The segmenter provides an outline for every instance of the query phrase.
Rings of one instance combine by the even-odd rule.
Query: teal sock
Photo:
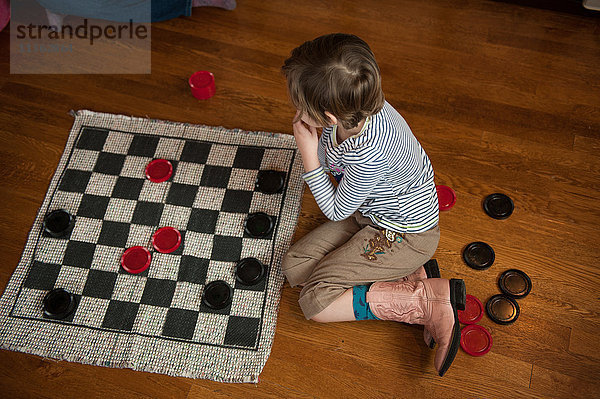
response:
[[[378,320],[371,311],[369,305],[366,300],[366,294],[369,288],[366,284],[361,286],[353,286],[353,307],[354,315],[356,320]]]

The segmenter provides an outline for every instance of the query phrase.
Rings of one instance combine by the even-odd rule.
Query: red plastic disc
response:
[[[484,309],[483,305],[479,299],[471,295],[466,294],[466,299],[465,310],[458,310],[458,315],[460,323],[465,324],[474,324],[478,322],[483,317]]]
[[[152,161],[146,166],[145,173],[147,178],[151,181],[157,183],[163,182],[167,180],[171,177],[173,171],[173,167],[170,161],[163,159],[157,159]]]
[[[436,185],[436,189],[438,198],[439,208],[440,211],[450,210],[456,202],[457,196],[453,189],[447,186],[443,185]]]
[[[489,352],[492,346],[492,337],[488,330],[481,326],[476,324],[469,324],[461,330],[461,337],[460,344],[464,351],[473,356],[482,356]]]
[[[154,248],[158,251],[162,253],[170,253],[176,250],[180,246],[181,242],[181,233],[176,229],[172,227],[163,227],[155,232],[152,238],[152,243]]]
[[[127,249],[123,254],[121,258],[121,264],[123,268],[130,273],[135,274],[141,273],[149,267],[151,260],[151,255],[149,251],[144,247],[139,246],[135,246]]]
[[[193,96],[199,99],[203,100],[211,98],[216,92],[215,85],[215,80],[214,76],[211,72],[207,71],[198,71],[191,75],[188,82],[192,92]]]

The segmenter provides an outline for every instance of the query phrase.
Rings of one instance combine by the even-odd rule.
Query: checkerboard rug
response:
[[[291,242],[299,212],[303,188],[301,160],[292,136],[177,123],[83,111],[74,113],[75,119],[66,147],[30,233],[21,259],[0,301],[0,344],[2,348],[70,361],[228,382],[257,382],[271,350],[283,278],[279,264]],[[73,294],[76,306],[72,313],[61,319],[48,318],[43,311],[43,299],[48,292],[60,287]],[[54,238],[43,230],[44,216],[55,209],[65,209],[75,217],[75,225],[66,237]],[[134,246],[145,246],[152,254],[151,266],[141,274],[130,274],[121,267],[120,260],[125,249]],[[264,279],[251,286],[240,284],[235,277],[236,262],[247,257],[257,258],[267,267]],[[234,289],[231,301],[225,308],[213,309],[202,301],[203,289],[209,282],[226,281]],[[173,253],[159,253],[152,246],[152,234],[165,225],[181,231],[182,245]],[[268,235],[260,238],[249,236],[244,228],[248,214],[262,212],[274,219],[274,227]],[[279,193],[265,194],[256,188],[257,174],[262,170],[276,170],[286,177],[284,188]],[[170,180],[158,183],[145,178],[145,166],[154,159],[169,159],[174,170]]]

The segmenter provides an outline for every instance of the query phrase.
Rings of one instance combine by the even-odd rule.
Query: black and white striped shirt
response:
[[[345,140],[338,145],[336,139],[336,126],[324,128],[319,142],[318,155],[322,166],[303,175],[321,210],[330,220],[343,220],[358,210],[380,227],[401,233],[418,233],[431,229],[438,223],[439,217],[438,201],[434,180],[434,171],[427,155],[403,118],[389,103],[386,102],[381,111],[367,119],[360,133]],[[325,173],[330,172],[335,176],[344,175],[337,187],[335,187]]]

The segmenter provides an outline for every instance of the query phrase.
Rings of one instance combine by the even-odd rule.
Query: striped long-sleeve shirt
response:
[[[358,209],[364,216],[369,217],[377,226],[401,233],[416,233],[428,230],[436,225],[439,219],[438,201],[434,180],[434,173],[430,160],[402,117],[387,101],[381,111],[367,119],[360,133],[348,138],[338,145],[336,137],[336,126],[325,127],[319,141],[318,156],[322,166],[303,175],[321,210],[330,220],[341,220],[347,218]],[[335,187],[325,173],[330,172],[335,176],[344,175],[337,187]]]

